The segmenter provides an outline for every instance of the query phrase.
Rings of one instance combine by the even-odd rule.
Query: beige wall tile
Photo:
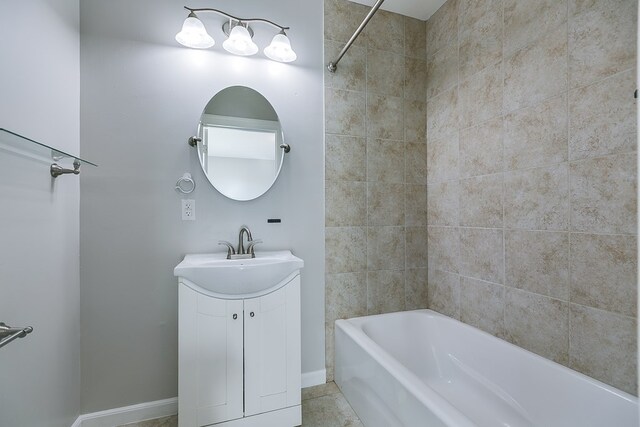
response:
[[[329,134],[325,136],[325,143],[326,147],[325,158],[325,179],[330,180],[355,181],[366,181],[366,142],[365,138]]]
[[[633,236],[593,235],[588,234],[574,233],[571,237],[571,302],[635,317],[637,316],[637,237]]]
[[[585,10],[582,14],[572,16],[569,21],[569,69],[570,87],[576,87],[583,86],[621,71],[633,68],[636,62],[637,1],[622,0],[613,4],[609,3],[609,7],[592,7]]]
[[[460,230],[456,227],[440,227],[428,226],[428,264],[430,269],[447,271],[448,272],[458,273],[459,269],[460,239]]]
[[[340,72],[330,73],[327,67],[324,67],[325,79],[325,88],[331,88],[364,92],[366,85],[366,49],[358,46],[352,46],[349,50],[349,55],[345,55],[341,60],[339,65]],[[344,46],[344,43],[325,40],[325,57],[327,62],[336,58],[339,53]]]
[[[570,136],[569,146],[571,161],[585,158],[617,153],[635,151],[637,142],[636,113],[636,102],[631,96],[635,89],[636,84],[635,80],[636,74],[633,69],[619,74],[590,86],[569,92]]]
[[[426,100],[427,74],[427,63],[425,60],[409,57],[405,57],[405,70],[404,95],[405,99],[417,100],[423,102]]]
[[[387,270],[391,269],[400,270],[405,268],[405,231],[404,227],[368,227],[367,236],[367,268],[369,271],[374,270]]]
[[[508,341],[542,356],[567,366],[569,359],[569,303],[511,288],[505,288],[505,337]]]
[[[367,136],[371,138],[375,138],[401,140],[404,138],[403,123],[399,118],[403,117],[403,99],[400,97],[393,97],[367,94]]]
[[[427,146],[423,143],[406,143],[405,150],[405,182],[415,184],[426,184],[427,178]]]
[[[368,271],[367,276],[368,298],[367,305],[368,315],[400,311],[405,309],[404,289],[405,285],[405,275],[404,271],[381,270],[379,271]]]
[[[458,178],[459,146],[459,138],[457,132],[439,140],[429,138],[427,144],[427,182],[434,183]]]
[[[476,127],[465,129],[460,132],[459,148],[460,162],[460,177],[467,177],[496,173],[503,171],[503,122],[502,117],[486,122]]]
[[[459,182],[456,180],[432,184],[427,186],[427,217],[429,225],[454,226],[459,226],[460,197]]]
[[[621,154],[571,163],[571,226],[574,231],[579,231],[603,233],[637,233],[636,209],[637,191],[637,167],[635,154]]]
[[[619,7],[620,3],[626,2],[627,3],[631,3],[635,0],[569,0],[569,13],[570,17],[576,15],[595,9],[611,9],[615,7]]]
[[[460,83],[459,90],[459,100],[460,122],[461,129],[476,125],[501,115],[503,99],[502,68],[502,63],[491,66]]]
[[[504,121],[504,144],[505,166],[507,170],[512,170],[543,166],[550,164],[563,162],[568,160],[568,136],[567,99],[566,95],[562,95],[528,108],[522,109],[506,115]]]
[[[505,254],[506,258],[505,275],[505,285],[566,301],[569,301],[569,233],[560,232],[505,231]]]
[[[429,308],[438,312],[456,319],[460,319],[460,276],[456,274],[429,268],[428,279],[428,288]]]
[[[630,393],[637,394],[637,358],[628,356],[636,354],[637,342],[637,324],[636,319],[617,315],[603,311],[571,304],[571,332],[570,367]]]
[[[567,16],[567,0],[539,0],[535,1],[527,0],[505,0],[504,6],[505,40],[505,52],[509,54],[521,48],[529,45],[543,35],[547,34],[566,22]]]
[[[495,36],[497,32],[502,32],[503,20],[503,0],[459,0],[459,30],[460,44],[462,44],[464,39],[471,38],[481,38],[489,36]]]
[[[425,268],[414,268],[406,270],[405,285],[405,306],[406,310],[424,309],[428,308],[428,270]]]
[[[481,71],[488,66],[496,64],[502,59],[503,25],[503,0],[461,0],[459,7],[459,61],[460,65],[459,74],[460,80],[464,80]]]
[[[391,51],[400,54],[404,55],[404,16],[383,10],[378,10],[371,20],[367,25],[360,36],[366,41],[369,48]],[[371,8],[367,8],[367,12],[361,15],[360,23],[364,18]],[[351,29],[352,33],[357,27],[357,25]]]
[[[457,87],[455,87],[430,99],[427,104],[427,138],[430,140],[438,140],[450,136],[458,130],[459,124],[458,93]]]
[[[334,381],[335,359],[335,326],[333,322],[325,322],[325,361],[326,369],[327,381]]]
[[[503,223],[503,173],[487,175],[460,180],[460,225],[470,227],[484,227],[493,228],[502,227]]]
[[[458,30],[458,0],[449,0],[437,11],[429,19],[426,24],[426,32],[427,54],[429,56],[436,52],[441,48],[457,40]]]
[[[504,267],[503,229],[460,228],[460,274],[464,276],[475,278],[496,283],[503,283]]]
[[[376,181],[394,183],[400,183],[404,182],[405,153],[404,141],[398,141],[370,139],[367,142],[367,181]]]
[[[349,40],[352,35],[355,28],[357,28],[370,9],[366,6],[349,1],[339,0],[326,0],[324,3],[324,38],[330,40],[345,43]],[[366,42],[363,37],[356,40],[355,46],[365,46]]]
[[[427,226],[427,186],[405,184],[405,226]]]
[[[466,323],[499,337],[504,336],[504,286],[471,278],[461,277],[460,306],[460,320]]]
[[[457,85],[458,81],[458,45],[455,43],[451,43],[437,52],[433,55],[429,57],[427,67],[427,100]]]
[[[368,226],[400,225],[404,225],[404,188],[403,184],[374,183],[368,183],[367,188],[367,196]]]
[[[325,322],[332,324],[337,319],[344,319],[366,315],[367,304],[366,299],[366,272],[359,272],[357,273],[327,274],[325,277],[326,288],[325,293],[326,304],[325,305]]]
[[[404,56],[392,52],[374,49],[368,49],[367,53],[366,76],[366,89],[368,94],[375,93],[381,95],[396,97],[402,97],[405,78],[404,72],[405,62]]]
[[[404,16],[405,54],[408,57],[423,59],[426,57],[426,21]]]
[[[354,226],[365,225],[366,217],[366,183],[362,182],[344,181],[326,181],[325,198],[326,196],[325,217],[325,222],[326,226]]]
[[[428,236],[427,227],[406,227],[406,234],[405,238],[406,246],[405,264],[407,268],[427,268],[427,248]]]
[[[567,89],[567,25],[561,25],[554,30],[549,32],[540,39],[505,59],[504,68],[504,92],[509,95],[504,98],[504,111],[509,112],[522,108],[534,105],[546,99],[560,94]]]
[[[325,129],[327,133],[360,136],[365,136],[365,95],[361,92],[348,91],[333,89],[325,89],[325,103],[327,107],[325,110]]]
[[[568,165],[565,163],[541,168],[505,173],[505,227],[532,230],[567,230],[569,222],[569,199],[568,176]]]
[[[415,142],[426,143],[427,110],[427,104],[424,102],[415,100],[405,99],[404,102],[404,127],[405,141],[410,142]]]
[[[357,272],[366,271],[366,253],[365,249],[367,244],[366,227],[327,227],[325,230],[325,269],[326,273],[334,273]]]

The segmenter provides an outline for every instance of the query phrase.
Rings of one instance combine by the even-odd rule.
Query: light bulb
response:
[[[175,37],[176,41],[182,45],[190,48],[205,49],[213,46],[215,43],[214,39],[208,34],[202,22],[197,17],[192,11],[185,20],[181,30]]]
[[[265,48],[264,52],[267,57],[275,61],[282,62],[291,62],[296,60],[297,56],[295,52],[291,49],[290,41],[283,30],[281,33],[275,35],[270,45]]]
[[[238,23],[231,31],[227,40],[223,41],[223,48],[233,54],[244,56],[248,56],[253,55],[258,52],[258,46],[254,43],[248,30],[242,25]]]

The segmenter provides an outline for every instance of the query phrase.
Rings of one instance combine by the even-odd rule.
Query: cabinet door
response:
[[[245,349],[245,416],[248,416],[300,404],[301,378],[300,297],[300,279],[297,275],[291,282],[277,291],[259,298],[249,299],[244,301],[245,333],[244,343]]]
[[[240,300],[222,300],[203,295],[181,284],[179,295],[179,426],[191,427],[202,426],[243,417],[243,319],[242,312],[244,303]]]

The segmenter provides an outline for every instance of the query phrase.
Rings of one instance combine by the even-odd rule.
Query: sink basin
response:
[[[293,255],[289,250],[284,251],[261,251],[256,254],[256,258],[227,260],[225,252],[206,254],[188,254],[181,263],[174,268],[174,275],[187,279],[190,283],[185,283],[189,286],[200,288],[195,290],[223,298],[234,299],[259,296],[277,289],[278,285],[284,285],[283,280],[304,266],[303,260]]]

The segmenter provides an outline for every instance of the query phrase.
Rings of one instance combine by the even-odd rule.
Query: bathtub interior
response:
[[[603,426],[607,425],[626,426],[638,426],[637,399],[632,396],[506,342],[470,326],[428,310],[372,316],[349,320],[356,332],[361,331],[369,342],[371,348],[376,348],[399,363],[407,377],[415,380],[425,390],[433,391],[477,426],[507,425],[512,426]]]

